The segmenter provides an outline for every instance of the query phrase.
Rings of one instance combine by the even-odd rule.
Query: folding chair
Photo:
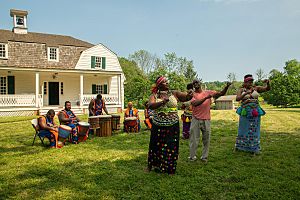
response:
[[[37,136],[38,136],[40,140],[43,145],[44,146],[45,146],[44,141],[44,137],[41,137],[39,134],[38,119],[33,119],[32,118],[31,123],[35,131],[34,137],[32,145],[33,147],[36,137]]]

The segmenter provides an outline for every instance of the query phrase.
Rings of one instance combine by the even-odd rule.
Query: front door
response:
[[[48,86],[49,90],[48,94],[49,98],[49,105],[59,105],[59,82],[50,82],[47,84],[49,84]]]

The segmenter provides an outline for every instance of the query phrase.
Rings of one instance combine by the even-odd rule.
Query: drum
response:
[[[120,128],[120,115],[114,114],[112,114],[112,130],[119,130]]]
[[[138,127],[137,118],[135,117],[127,117],[127,119],[126,117],[124,121],[125,131],[128,132],[138,132]]]
[[[97,116],[99,117],[99,123],[100,129],[97,129],[96,132],[96,136],[103,137],[111,136],[112,134],[112,129],[111,122],[112,116],[110,115],[101,115]]]
[[[78,136],[85,136],[87,135],[89,130],[90,124],[86,122],[78,122],[77,131],[78,129]]]
[[[59,136],[60,138],[64,138],[64,139],[68,138],[71,132],[72,128],[68,126],[64,125],[60,125],[58,128]]]
[[[90,116],[88,119],[88,121],[90,125],[91,130],[92,129],[96,129],[99,128],[99,116]]]

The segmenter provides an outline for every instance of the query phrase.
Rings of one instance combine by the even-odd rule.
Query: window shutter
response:
[[[96,94],[96,85],[94,84],[92,84],[92,94]]]
[[[104,94],[108,94],[108,85],[106,84],[104,84]]]
[[[102,69],[106,69],[106,57],[102,57]]]
[[[95,64],[96,60],[95,56],[91,56],[91,68],[95,68]]]
[[[8,94],[15,94],[15,77],[13,76],[8,76]]]

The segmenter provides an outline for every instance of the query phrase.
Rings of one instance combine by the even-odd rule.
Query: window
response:
[[[8,58],[8,55],[7,44],[0,43],[0,58]]]
[[[101,57],[95,57],[95,67],[97,68],[101,68]]]
[[[7,87],[7,77],[0,77],[0,94],[6,94],[7,93],[7,89],[6,91]]]
[[[48,47],[48,60],[51,61],[59,61],[59,49],[55,47]]]
[[[108,94],[108,86],[106,84],[102,85],[98,85],[94,84],[92,86],[92,94]]]
[[[91,56],[91,68],[96,68],[105,69],[106,67],[106,59],[105,57]]]
[[[43,93],[45,95],[47,95],[47,82],[44,82]]]
[[[63,82],[61,82],[61,94],[63,94]]]

